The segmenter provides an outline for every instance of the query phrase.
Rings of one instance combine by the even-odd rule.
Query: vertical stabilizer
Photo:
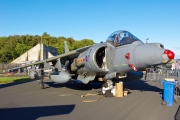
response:
[[[64,43],[64,45],[65,53],[69,52],[69,49],[67,44],[65,40]]]

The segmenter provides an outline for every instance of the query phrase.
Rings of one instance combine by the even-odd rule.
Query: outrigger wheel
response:
[[[42,90],[43,88],[44,90],[44,81],[43,83],[44,77],[44,70],[45,69],[41,68],[41,82],[39,83]]]
[[[44,83],[42,82],[38,83],[40,84],[41,89],[44,89]]]

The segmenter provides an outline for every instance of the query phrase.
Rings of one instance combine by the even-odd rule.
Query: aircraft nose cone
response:
[[[173,54],[175,53],[170,50],[166,50],[165,49],[164,54],[168,55],[167,56],[170,60],[173,59],[174,59],[175,54]]]
[[[140,69],[144,67],[145,68],[150,66],[159,65],[165,63],[169,62],[168,61],[173,59],[174,57],[174,52],[173,52],[170,50],[162,48],[157,46],[159,44],[143,44],[138,46],[137,46],[135,50],[133,51],[134,53],[134,63],[136,64],[134,64],[137,69]]]

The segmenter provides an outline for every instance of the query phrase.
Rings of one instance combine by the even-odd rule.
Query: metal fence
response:
[[[8,63],[0,63],[0,73],[7,73],[8,72],[8,68],[9,69],[20,66],[20,64]]]
[[[154,68],[148,68],[150,69],[146,69],[148,70],[144,72],[144,75],[142,79],[147,81],[154,82],[161,82],[163,80],[168,79],[172,79],[177,80],[180,84],[180,70],[176,71],[172,71],[171,69],[158,69],[154,70]]]
[[[175,102],[177,103],[178,98],[180,98],[180,70],[175,71],[177,70],[172,71],[171,69],[164,69],[166,68],[162,69],[154,70],[153,68],[149,68],[145,73],[144,71],[144,75],[142,79],[143,80],[144,80],[148,82],[158,82],[163,83],[161,82],[167,79],[174,81],[175,79],[175,83],[174,98]]]

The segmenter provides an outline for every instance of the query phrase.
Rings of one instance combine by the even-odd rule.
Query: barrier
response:
[[[142,79],[147,81],[154,82],[160,82],[166,78],[172,78],[178,81],[179,84],[180,82],[180,70],[178,71],[177,71],[179,75],[178,76],[174,73],[175,72],[170,69],[164,69],[160,70],[162,69],[155,70],[151,68],[148,68],[147,70],[147,74],[144,70],[144,75]]]

